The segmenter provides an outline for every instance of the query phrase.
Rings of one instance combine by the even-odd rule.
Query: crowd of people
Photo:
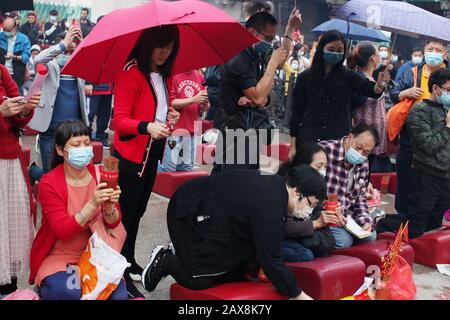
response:
[[[280,293],[296,300],[311,299],[297,284],[285,262],[299,262],[329,255],[333,250],[376,239],[379,232],[396,231],[402,223],[409,221],[409,236],[413,239],[450,223],[444,214],[450,209],[450,75],[447,43],[438,39],[429,40],[423,48],[414,48],[409,61],[403,63],[395,49],[371,42],[362,42],[350,49],[344,34],[329,30],[310,46],[300,42],[301,13],[293,9],[283,37],[277,41],[278,21],[265,6],[247,14],[245,29],[260,41],[245,49],[225,64],[175,75],[172,71],[180,46],[180,34],[177,25],[155,27],[144,30],[114,83],[94,84],[60,72],[76,48],[93,28],[88,9],[83,9],[79,21],[60,20],[54,9],[42,29],[34,12],[28,14],[26,23],[20,26],[17,13],[6,15],[0,35],[0,92],[2,99],[0,113],[0,296],[17,290],[17,278],[29,270],[29,281],[44,300],[79,300],[82,290],[68,287],[71,266],[76,264],[95,231],[131,263],[109,300],[139,299],[144,297],[132,282],[141,281],[146,290],[153,291],[163,277],[170,275],[181,285],[194,290],[206,289],[224,282],[244,280],[249,272],[262,270]],[[194,169],[197,148],[195,124],[202,116],[213,121],[218,134],[215,165],[210,176],[188,182],[179,188],[170,200],[167,212],[168,230],[172,243],[155,247],[144,270],[135,259],[136,239],[158,172],[190,171]],[[396,164],[398,187],[395,202],[397,214],[391,215],[369,210],[368,201],[375,194],[369,178],[372,170],[389,167],[387,110],[405,99],[413,100],[414,104],[399,134]],[[267,112],[275,103],[271,92],[277,76],[294,80],[295,88],[283,88],[291,103],[289,160],[281,165],[277,175],[260,174],[260,147],[271,144],[273,127]],[[111,141],[107,129],[111,119],[114,125],[114,155],[119,161],[118,189],[108,188],[100,182],[98,168],[92,164],[94,139],[108,149]],[[21,147],[20,134],[25,125],[37,131],[42,168],[34,164],[25,169]],[[48,72],[41,92],[26,100],[24,96],[31,86],[39,64],[46,64]],[[42,213],[42,220],[36,236],[31,186],[39,180],[38,200]],[[361,240],[344,227],[352,219],[368,235]],[[336,196],[337,205],[331,210],[324,205],[329,195]],[[244,144],[239,144],[237,132],[242,132]]]

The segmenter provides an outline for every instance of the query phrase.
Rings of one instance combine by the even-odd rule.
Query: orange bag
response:
[[[389,300],[413,300],[416,295],[416,286],[413,279],[413,275],[412,270],[410,266],[402,256],[398,256],[394,269],[389,282],[387,286],[389,290]]]
[[[410,98],[406,98],[395,105],[388,111],[387,116],[387,130],[389,141],[393,142],[399,134],[405,123],[410,110],[415,105],[415,100]],[[418,68],[417,66],[412,69],[413,73],[414,81],[414,87],[418,86],[417,85]]]

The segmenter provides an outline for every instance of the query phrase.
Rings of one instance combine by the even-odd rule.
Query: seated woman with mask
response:
[[[30,284],[36,283],[39,288],[39,295],[44,300],[79,300],[82,294],[79,282],[79,275],[75,273],[75,267],[80,257],[87,247],[91,235],[95,232],[104,240],[114,238],[112,242],[107,241],[113,249],[120,252],[127,233],[121,223],[121,214],[119,210],[118,201],[121,193],[120,189],[105,189],[106,183],[98,183],[99,174],[92,163],[93,153],[90,138],[89,130],[85,124],[78,120],[68,120],[61,123],[55,130],[55,143],[51,166],[52,170],[43,176],[39,188],[39,201],[42,206],[42,222],[31,251]],[[112,300],[127,300],[128,296],[123,279],[108,299]]]
[[[304,197],[304,206],[302,209],[298,208],[291,214],[287,214],[286,237],[283,243],[283,254],[285,262],[299,262],[310,261],[317,257],[327,256],[334,248],[335,244],[334,238],[328,226],[329,224],[342,225],[344,222],[341,217],[341,211],[340,206],[333,212],[326,212],[322,206],[314,208],[310,206],[308,197]],[[289,161],[282,164],[277,175],[286,175],[290,168],[302,165],[309,165],[325,177],[327,166],[327,156],[321,147],[315,143],[306,143],[301,146],[296,155],[293,162]]]

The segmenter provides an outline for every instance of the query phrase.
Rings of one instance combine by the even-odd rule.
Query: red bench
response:
[[[97,141],[92,141],[93,152],[94,154],[93,160],[92,160],[94,164],[98,164],[102,163],[103,159],[103,145],[101,142]]]
[[[397,177],[395,172],[391,172],[387,173],[372,173],[370,176],[370,182],[372,183],[373,187],[379,190],[381,189],[381,181],[383,176],[389,176],[390,178],[389,184],[389,188],[388,192],[392,194],[396,194],[397,188]]]
[[[414,248],[415,254],[415,262],[421,264],[434,268],[436,268],[436,264],[450,264],[450,230],[446,230],[430,232],[418,238],[410,239],[408,243]],[[392,233],[383,233],[378,236],[385,239],[394,239],[395,235]]]
[[[357,258],[339,255],[332,255],[327,257],[319,258],[309,262],[289,263],[287,264],[293,272],[299,286],[309,295],[313,298],[319,300],[334,300],[343,298],[354,294],[360,287],[363,284],[366,273],[366,267],[363,261]]]
[[[179,186],[186,182],[200,177],[204,177],[208,176],[208,173],[204,171],[192,171],[188,172],[182,171],[177,172],[158,172],[156,178],[153,190],[153,192],[165,197],[171,198]]]
[[[196,160],[195,160],[197,164],[209,165],[214,163],[215,156],[216,146],[215,144],[199,144],[197,145],[196,156]]]
[[[170,292],[170,299],[173,300],[285,300],[288,298],[282,295],[275,289],[271,283],[267,282],[260,282],[245,281],[239,282],[222,284],[212,288],[201,290],[191,290],[182,286],[177,283],[171,285]]]
[[[31,149],[27,147],[22,147],[22,151],[24,163],[24,166],[28,168],[30,164],[31,154]]]
[[[288,142],[284,144],[277,144],[265,145],[262,147],[262,151],[264,155],[278,159],[281,161],[287,161],[288,159],[289,151],[291,146]]]
[[[392,240],[378,240],[376,241],[368,242],[353,246],[349,248],[341,249],[337,249],[332,253],[342,255],[355,257],[361,259],[365,263],[366,267],[373,266],[373,265],[381,267],[381,258],[387,254],[388,252],[387,248],[388,242],[392,242]],[[401,250],[400,249],[400,254],[412,267],[414,262],[414,250],[409,244],[404,244]]]

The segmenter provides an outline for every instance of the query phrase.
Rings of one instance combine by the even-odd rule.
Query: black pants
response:
[[[157,172],[158,162],[164,149],[165,140],[158,140],[153,142],[146,168],[142,177],[138,177],[135,173],[131,173],[121,170],[119,173],[119,183],[122,193],[119,201],[122,214],[122,222],[127,232],[127,236],[122,251],[122,255],[131,263],[135,263],[135,245],[141,219],[146,210],[156,177]]]
[[[412,167],[412,153],[408,151],[403,150],[401,146],[400,147],[397,154],[396,161],[397,185],[397,191],[395,201],[395,208],[397,212],[407,215],[408,211],[408,207],[414,190],[414,182],[415,184],[414,173]]]
[[[442,225],[443,215],[450,207],[450,178],[436,177],[417,169],[413,169],[416,181],[415,185],[415,189],[408,207],[409,231],[410,238],[414,238],[423,235],[424,232],[430,231],[438,228]]]
[[[193,277],[192,264],[192,257],[190,243],[190,229],[192,217],[180,219],[176,217],[177,206],[176,201],[170,201],[167,213],[167,221],[170,237],[177,255],[167,254],[162,262],[164,271],[166,275],[170,275],[181,285],[192,290],[201,290],[213,287],[218,284],[222,283],[244,281],[244,273],[246,269],[246,265],[239,266],[232,271],[218,276],[204,277]]]

